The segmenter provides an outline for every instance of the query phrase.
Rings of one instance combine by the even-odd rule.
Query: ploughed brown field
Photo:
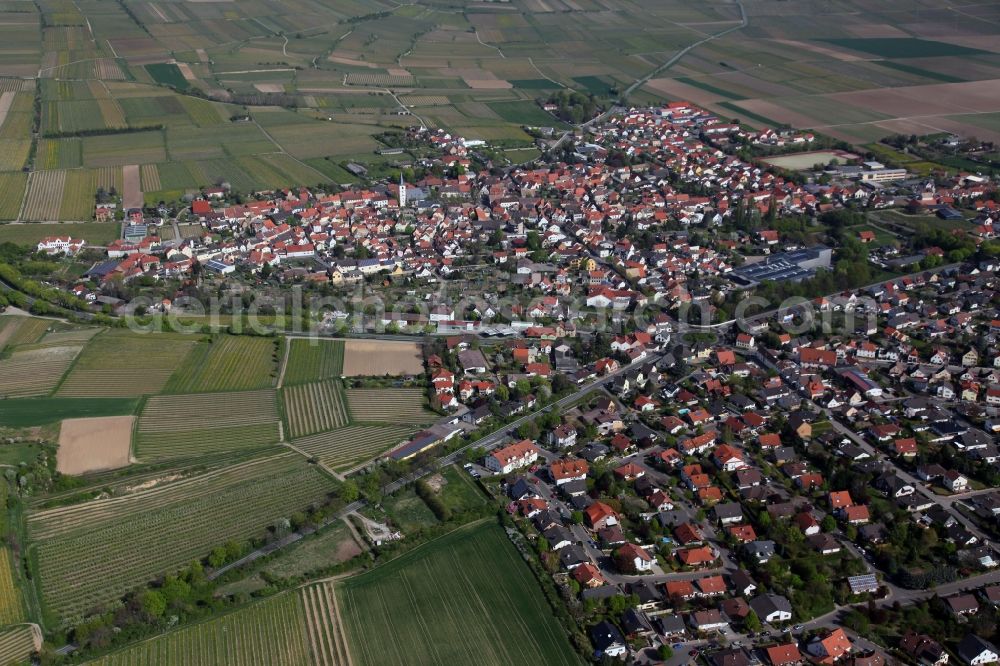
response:
[[[416,343],[383,341],[347,340],[345,344],[343,371],[344,376],[416,375],[423,373],[423,364],[420,345]]]
[[[135,416],[116,416],[73,419],[64,420],[61,427],[57,457],[57,471],[64,474],[75,475],[127,466],[130,461],[131,437]]]

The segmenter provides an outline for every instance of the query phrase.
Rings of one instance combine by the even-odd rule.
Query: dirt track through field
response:
[[[131,416],[71,419],[63,421],[60,433],[57,457],[57,471],[64,474],[77,475],[95,471],[120,468],[128,465],[130,461],[131,436],[135,417]]]

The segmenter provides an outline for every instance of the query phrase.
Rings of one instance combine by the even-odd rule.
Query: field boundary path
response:
[[[286,344],[284,346],[284,351],[279,374],[276,384],[276,389],[282,389],[284,380],[291,348],[290,339],[286,337]]]

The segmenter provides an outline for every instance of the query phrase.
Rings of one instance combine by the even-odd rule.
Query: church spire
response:
[[[406,206],[406,184],[405,184],[402,171],[400,172],[399,187],[399,207],[402,208]]]

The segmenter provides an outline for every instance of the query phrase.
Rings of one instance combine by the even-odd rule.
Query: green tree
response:
[[[360,491],[356,482],[352,480],[346,480],[341,486],[338,493],[341,499],[349,504],[354,502],[360,497]]]
[[[661,660],[666,661],[672,658],[674,653],[670,645],[664,644],[658,649],[659,656]]]
[[[835,531],[837,527],[837,524],[835,519],[832,515],[828,514],[822,519],[821,526],[823,531],[829,533]]]
[[[156,619],[162,617],[166,609],[166,600],[161,592],[154,590],[148,590],[143,592],[139,600],[143,611],[150,617]]]
[[[751,632],[757,632],[761,630],[761,622],[755,611],[751,609],[745,619],[745,627]]]
[[[211,567],[216,568],[220,567],[226,562],[226,548],[220,546],[213,549],[208,558],[208,563]]]

